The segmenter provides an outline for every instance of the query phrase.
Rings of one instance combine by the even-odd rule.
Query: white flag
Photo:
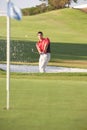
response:
[[[22,18],[22,13],[20,8],[19,8],[10,1],[7,3],[7,15],[11,18],[18,20],[21,20]]]

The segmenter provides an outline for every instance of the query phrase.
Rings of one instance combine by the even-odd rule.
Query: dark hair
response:
[[[41,34],[43,37],[43,32],[40,31],[36,34]]]

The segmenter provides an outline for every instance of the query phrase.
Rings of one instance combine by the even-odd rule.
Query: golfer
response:
[[[50,42],[49,38],[44,38],[43,36],[43,32],[39,32],[37,33],[39,41],[36,43],[36,47],[39,54],[40,55],[39,60],[39,72],[43,73],[47,71],[45,70],[48,63],[50,59]]]

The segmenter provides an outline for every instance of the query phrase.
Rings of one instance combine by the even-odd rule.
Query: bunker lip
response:
[[[27,73],[38,73],[39,71],[39,70],[38,66],[28,65],[10,65],[10,71],[13,72]],[[46,71],[48,73],[54,73],[67,72],[87,72],[87,69],[73,68],[63,67],[51,66],[47,66]],[[0,64],[0,69],[5,70],[6,72],[7,68],[7,65],[5,64]]]

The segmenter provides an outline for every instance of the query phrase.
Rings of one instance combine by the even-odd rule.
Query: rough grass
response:
[[[81,80],[86,81],[87,81],[87,73],[81,73],[83,72],[79,73],[11,73],[11,78],[16,79],[21,79],[19,78],[28,79],[44,79],[42,80],[46,79],[44,80],[48,79],[46,80],[50,79],[49,80],[53,79],[54,80],[59,80],[57,79],[61,80],[60,79],[64,80],[68,79],[66,80],[78,80],[83,81]],[[6,72],[1,70],[0,71],[0,78],[6,78]]]

